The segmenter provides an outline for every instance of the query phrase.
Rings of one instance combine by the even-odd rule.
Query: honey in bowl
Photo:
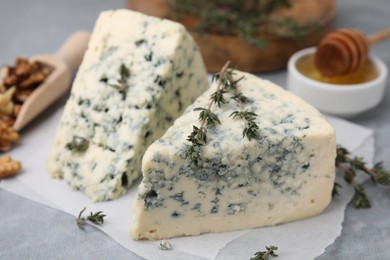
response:
[[[378,77],[378,72],[376,67],[371,59],[367,59],[363,65],[355,72],[348,74],[340,76],[327,77],[322,75],[315,65],[314,60],[314,54],[309,54],[304,56],[297,60],[296,65],[298,71],[307,77],[311,78],[311,79],[325,83],[345,85],[359,84],[367,82],[373,80]]]

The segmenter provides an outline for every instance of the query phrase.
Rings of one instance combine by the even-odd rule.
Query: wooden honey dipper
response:
[[[357,30],[351,29],[340,29],[331,33],[324,37],[318,45],[314,60],[317,69],[325,76],[332,77],[332,76],[343,75],[355,72],[363,65],[367,58],[370,46],[387,38],[390,38],[390,28],[383,31],[378,32],[367,37],[364,34]]]

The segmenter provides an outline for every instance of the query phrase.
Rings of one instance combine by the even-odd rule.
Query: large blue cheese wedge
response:
[[[182,25],[166,20],[150,17],[127,10],[103,12],[97,20],[88,48],[72,88],[71,94],[60,122],[48,163],[49,170],[54,177],[64,178],[73,189],[81,190],[94,201],[110,200],[124,194],[133,181],[141,175],[141,159],[148,145],[161,136],[180,114],[209,86],[206,71],[199,51],[193,40]]]
[[[239,88],[249,100],[242,109],[258,114],[255,120],[259,127],[258,135],[250,140],[243,136],[244,121],[230,116],[239,107],[230,94],[225,94],[224,99],[229,102],[219,107],[215,105],[211,109],[218,117],[221,123],[207,129],[207,144],[201,147],[201,161],[196,165],[186,158],[186,152],[190,144],[186,139],[191,134],[193,125],[199,126],[199,112],[193,109],[200,107],[206,108],[210,102],[210,96],[216,89],[215,83],[211,88],[195,101],[164,135],[148,148],[143,158],[143,179],[138,189],[138,194],[134,207],[134,218],[130,235],[135,239],[153,240],[178,236],[196,235],[209,232],[218,232],[274,225],[310,217],[321,213],[330,201],[335,175],[335,132],[319,112],[299,98],[272,83],[246,73],[236,72],[236,79],[244,76]]]

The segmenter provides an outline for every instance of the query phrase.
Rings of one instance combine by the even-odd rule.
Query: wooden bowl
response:
[[[332,22],[336,13],[336,0],[325,0],[321,1],[305,0],[291,0],[292,8],[279,8],[270,15],[271,20],[278,20],[291,18],[299,25],[315,22],[319,26],[316,30],[303,37],[292,37],[287,31],[282,28],[277,31],[272,31],[272,34],[262,34],[261,37],[267,41],[267,46],[261,49],[247,43],[239,37],[234,35],[230,36],[214,34],[207,34],[203,35],[190,30],[197,26],[197,18],[187,16],[178,21],[185,25],[189,30],[197,43],[200,49],[207,68],[209,72],[215,72],[219,70],[227,60],[231,60],[231,66],[240,70],[252,72],[261,72],[277,70],[286,68],[287,62],[290,56],[297,51],[306,47],[316,45],[326,34],[332,30]],[[167,17],[169,13],[168,0],[126,0],[127,7],[132,10],[141,12],[146,14],[163,18]]]

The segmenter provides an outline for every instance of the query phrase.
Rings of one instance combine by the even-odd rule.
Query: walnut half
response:
[[[1,157],[0,158],[0,179],[3,179],[12,176],[16,175],[20,171],[22,167],[20,161],[14,160],[9,156],[3,156]]]
[[[4,121],[0,120],[0,152],[4,152],[10,150],[10,149],[12,145],[20,140],[20,137],[18,133],[10,126],[6,123]]]

